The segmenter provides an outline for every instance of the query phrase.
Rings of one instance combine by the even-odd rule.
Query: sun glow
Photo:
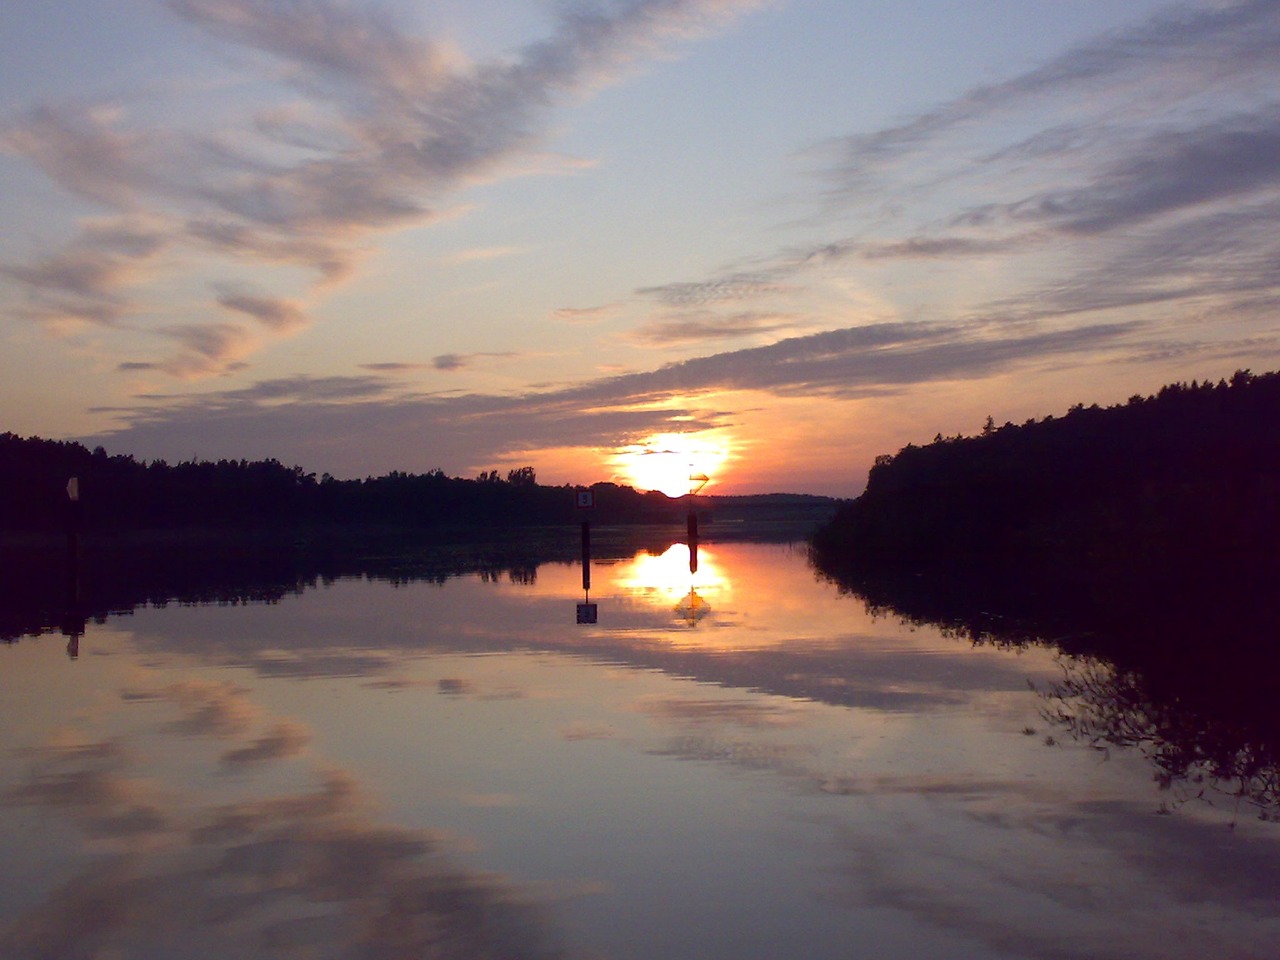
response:
[[[640,490],[656,490],[672,497],[687,495],[702,482],[691,477],[708,477],[712,483],[716,481],[729,458],[728,446],[724,441],[690,434],[664,433],[653,435],[618,452],[611,461],[629,484]]]

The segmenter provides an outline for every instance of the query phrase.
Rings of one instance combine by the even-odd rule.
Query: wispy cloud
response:
[[[766,272],[737,272],[700,281],[675,281],[664,285],[640,288],[635,292],[640,296],[653,298],[668,306],[683,308],[702,307],[751,299],[767,293],[776,293],[785,289],[774,276]]]
[[[510,351],[490,351],[466,354],[450,353],[439,355],[433,358],[431,365],[435,370],[445,372],[452,372],[472,367],[482,360],[507,358],[517,355]]]
[[[560,8],[549,35],[504,58],[472,63],[447,43],[411,34],[381,8],[324,0],[284,4],[261,0],[164,0],[164,7],[197,30],[221,41],[251,66],[258,56],[264,78],[284,79],[307,108],[267,103],[237,129],[192,131],[173,126],[146,128],[133,113],[108,104],[41,103],[2,130],[4,146],[30,161],[67,192],[117,212],[113,237],[106,236],[101,220],[88,224],[61,250],[40,255],[27,264],[0,264],[1,274],[27,288],[32,304],[26,315],[41,321],[77,320],[106,324],[167,312],[157,301],[143,306],[121,296],[129,272],[167,246],[182,246],[207,256],[262,265],[308,265],[321,285],[347,277],[371,242],[390,231],[431,222],[445,194],[493,175],[534,149],[557,102],[592,91],[641,59],[705,32],[757,5],[757,0],[637,0]],[[193,349],[180,360],[154,361],[154,368],[182,376],[223,372],[244,359],[246,341],[237,349],[215,350],[207,323],[189,327],[171,315],[160,322],[165,336],[185,338]],[[307,323],[294,293],[217,295],[217,305],[252,317],[276,336]],[[124,225],[142,214],[155,219],[156,232],[125,242]]]
[[[376,362],[374,363],[359,364],[359,368],[375,373],[404,374],[417,372],[432,368],[430,364],[406,362]]]
[[[1280,6],[1273,0],[1249,0],[1200,6],[1173,6],[1137,26],[1075,47],[1040,66],[999,83],[978,87],[900,124],[865,133],[852,134],[830,145],[842,158],[830,171],[834,184],[845,190],[867,182],[865,178],[965,126],[988,122],[1048,98],[1074,93],[1120,92],[1120,100],[1098,97],[1095,112],[1116,112],[1117,102],[1128,104],[1130,110],[1147,115],[1196,98],[1206,92],[1245,88],[1259,77],[1273,76],[1280,33]],[[1023,143],[1035,142],[1043,156],[1049,143],[1061,149],[1077,142],[1067,127],[1056,126]]]
[[[217,322],[213,323],[177,325],[160,328],[157,334],[176,342],[180,348],[178,353],[154,365],[153,368],[181,379],[191,379],[242,368],[245,360],[260,343],[261,338],[240,324]]]
[[[1068,233],[1094,235],[1144,224],[1159,217],[1206,206],[1215,202],[1236,200],[1280,188],[1280,112],[1270,110],[1263,113],[1235,115],[1188,130],[1160,130],[1128,146],[1125,156],[1104,167],[1087,184],[1069,189],[1045,191],[1014,202],[982,208],[958,218],[958,222],[985,225],[1001,217],[1010,221],[1048,224]]]
[[[794,327],[797,319],[786,315],[760,312],[747,312],[725,315],[703,312],[696,312],[653,320],[635,329],[629,334],[629,338],[640,344],[659,347],[674,346],[768,334]]]
[[[998,322],[966,324],[884,323],[789,338],[772,344],[685,360],[649,371],[617,375],[554,390],[509,395],[424,396],[402,392],[388,376],[264,381],[249,388],[204,394],[197,398],[158,398],[151,408],[118,411],[128,422],[123,429],[94,441],[152,456],[178,456],[189,447],[189,437],[199,435],[204,449],[214,456],[283,456],[333,472],[348,469],[359,476],[370,469],[333,462],[340,454],[377,469],[416,469],[404,440],[456,473],[522,450],[542,448],[614,448],[623,439],[674,430],[697,431],[731,423],[736,414],[702,398],[734,392],[849,399],[882,394],[911,384],[977,378],[1041,362],[1123,347],[1142,328],[1135,324],[1104,324],[1049,331]]]
[[[521,248],[505,246],[501,247],[471,248],[444,257],[444,262],[448,264],[457,264],[489,261],[513,256],[522,252]]]
[[[454,472],[538,447],[613,447],[649,432],[726,426],[745,414],[717,393],[853,400],[943,381],[965,381],[1060,365],[1231,356],[1248,346],[1265,354],[1278,340],[1280,221],[1280,0],[1244,0],[1168,8],[1143,22],[1073,47],[1039,66],[948,99],[912,118],[832,138],[806,157],[820,166],[809,218],[781,225],[788,239],[709,272],[604,295],[605,303],[549,311],[563,323],[634,325],[613,339],[659,350],[720,351],[649,369],[629,355],[627,372],[566,386],[530,386],[507,395],[422,393],[410,373],[440,378],[505,354],[476,353],[464,339],[431,348],[458,350],[364,364],[352,378],[281,378],[191,398],[155,394],[145,407],[115,411],[122,429],[94,439],[147,455],[187,454],[194,433],[208,452],[286,457],[340,473],[440,465]],[[263,343],[303,328],[326,288],[348,277],[383,236],[438,219],[465,186],[528,169],[559,105],[589,94],[633,65],[754,7],[750,0],[630,0],[558,7],[544,38],[495,59],[474,63],[446,42],[410,34],[380,9],[321,0],[281,5],[263,0],[168,0],[168,10],[287,91],[237,128],[196,131],[143,129],[130,113],[96,104],[40,104],[7,128],[4,141],[65,189],[112,210],[63,248],[0,270],[26,290],[29,317],[95,322],[108,331],[144,314],[161,355],[132,354],[119,369],[201,377],[242,368]],[[136,280],[192,254],[217,260],[198,281],[211,299],[178,317],[141,302]],[[244,265],[280,266],[281,284],[239,284]],[[348,464],[333,460],[350,443]],[[404,461],[421,449],[429,462]],[[296,288],[300,265],[311,280]]]
[[[937,303],[919,294],[909,315],[940,323],[997,320],[1054,324],[1127,322],[1117,311],[1160,304],[1173,325],[1188,313],[1262,325],[1280,286],[1273,264],[1280,253],[1280,110],[1273,92],[1280,70],[1280,1],[1247,0],[1168,9],[1135,26],[1081,44],[1044,64],[995,84],[978,87],[900,123],[832,139],[810,155],[819,158],[824,215],[809,222],[816,234],[832,213],[836,223],[857,216],[859,233],[793,244],[704,278],[645,287],[635,293],[664,307],[699,308],[728,330],[741,314],[785,292],[810,291],[851,277],[873,289],[885,273],[928,262],[931,271],[951,277],[952,297]],[[653,319],[636,333],[641,337],[670,329]]]
[[[620,304],[608,304],[591,307],[579,308],[572,308],[568,307],[556,309],[552,314],[552,318],[564,322],[574,324],[591,324],[598,323],[616,316],[620,308]]]
[[[432,365],[436,370],[445,371],[453,371],[461,369],[469,365],[469,360],[461,355],[454,353],[449,353],[436,356],[433,358]]]
[[[281,333],[286,333],[308,325],[308,320],[302,305],[296,301],[259,295],[233,288],[229,288],[218,296],[217,301],[221,306],[233,312],[250,317],[271,330]]]
[[[29,293],[28,301],[21,311],[27,318],[54,325],[68,320],[113,326],[132,313],[136,305],[128,293],[150,275],[169,241],[160,225],[149,218],[124,216],[112,219],[95,219],[84,222],[78,237],[60,251],[39,257],[26,264],[0,264],[0,275],[21,283]]]

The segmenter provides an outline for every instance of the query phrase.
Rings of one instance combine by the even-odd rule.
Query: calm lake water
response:
[[[943,958],[947,959],[1280,958],[1280,827],[1210,791],[1207,802],[1159,781],[1141,751],[1092,749],[1052,721],[1055,683],[1092,669],[1043,647],[1005,651],[880,617],[816,577],[800,547],[727,542],[702,546],[695,575],[685,546],[593,564],[594,625],[576,622],[583,578],[577,564],[544,564],[512,575],[468,574],[437,581],[338,579],[269,603],[144,607],[88,624],[73,661],[57,633],[0,647],[0,697],[7,736],[0,766],[0,958],[33,958],[524,958]]]

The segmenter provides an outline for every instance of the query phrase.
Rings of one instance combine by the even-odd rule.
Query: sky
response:
[[[148,460],[271,458],[343,479],[437,469],[455,477],[533,465],[542,484],[617,482],[678,493],[693,473],[711,477],[704,493],[802,492],[856,496],[875,457],[914,443],[1062,412],[1076,403],[1111,405],[1171,383],[1280,368],[1280,0],[1129,0],[151,0],[4,1],[0,23],[0,431],[78,441]]]

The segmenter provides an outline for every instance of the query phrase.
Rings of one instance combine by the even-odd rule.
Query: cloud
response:
[[[228,310],[251,317],[275,332],[284,333],[295,331],[308,325],[309,321],[301,305],[295,301],[254,295],[243,291],[239,292],[228,289],[218,297],[218,303]]]
[[[509,246],[497,247],[475,248],[457,252],[444,258],[444,262],[450,264],[472,263],[504,258],[524,252],[522,248]]]
[[[111,326],[126,317],[135,306],[125,293],[147,278],[169,241],[157,223],[144,218],[125,216],[86,221],[76,239],[59,252],[42,256],[27,264],[0,263],[0,275],[19,282],[28,289],[30,302],[21,312],[29,319],[50,323],[69,319]]]
[[[310,96],[338,109],[344,148],[297,164],[257,171],[242,157],[238,166],[250,179],[212,192],[222,209],[245,221],[312,230],[397,226],[430,213],[419,198],[488,173],[499,163],[533,144],[549,104],[559,95],[595,86],[660,43],[687,36],[714,17],[726,18],[754,4],[708,0],[636,0],[606,8],[575,8],[562,11],[549,38],[526,46],[514,59],[474,65],[439,43],[409,35],[379,10],[320,1],[283,6],[258,0],[169,0],[168,6],[181,17],[231,43],[259,50],[295,68],[295,84]],[[290,129],[306,129],[300,120]]]
[[[1039,240],[1035,235],[1019,234],[1011,237],[988,239],[949,236],[939,237],[914,236],[900,241],[864,245],[859,247],[849,244],[837,248],[830,245],[812,256],[822,256],[830,262],[856,253],[867,261],[888,260],[946,260],[1014,253]]]
[[[218,395],[220,405],[285,404],[304,404],[347,401],[392,395],[394,388],[390,382],[380,377],[368,376],[348,376],[314,377],[301,375],[294,377],[280,378],[256,383],[251,386],[224,391]],[[154,394],[149,398],[158,402],[184,402],[184,394]],[[121,412],[111,408],[98,408],[103,412]]]
[[[1230,325],[1266,323],[1271,328],[1275,310],[1277,281],[1270,266],[1280,257],[1280,238],[1274,227],[1280,219],[1280,198],[1222,209],[1211,206],[1147,226],[1141,233],[1129,233],[1104,256],[1087,257],[1077,270],[1044,285],[990,304],[992,311],[1012,313],[1031,320],[1157,304],[1167,305],[1171,319],[1179,303],[1194,307],[1196,318],[1210,317]]]
[[[572,324],[595,324],[611,318],[617,314],[620,308],[620,304],[609,304],[600,306],[581,308],[560,308],[553,311],[551,315],[553,319]]]
[[[1134,84],[1147,84],[1149,96],[1141,105],[1149,111],[1175,99],[1191,98],[1204,92],[1274,74],[1276,49],[1280,38],[1280,6],[1273,0],[1248,0],[1197,7],[1172,7],[1131,28],[1077,46],[1038,67],[1002,82],[977,87],[905,122],[868,133],[850,135],[828,145],[843,155],[829,171],[835,183],[845,190],[864,183],[872,173],[965,126],[991,120],[1056,95],[1081,95],[1088,89],[1100,104],[1113,105],[1098,94],[1107,87],[1120,87],[1131,98]],[[1058,147],[1074,143],[1074,138],[1055,126],[1052,140]],[[1042,136],[1035,141],[1043,148],[1050,142]]]
[[[121,430],[86,441],[129,450],[140,456],[169,458],[189,455],[190,436],[199,436],[206,456],[281,457],[331,472],[351,469],[356,474],[414,467],[406,458],[406,440],[454,473],[522,451],[547,447],[614,448],[624,438],[673,431],[699,431],[732,422],[733,411],[703,408],[697,397],[733,391],[753,391],[782,396],[845,398],[882,394],[911,384],[980,378],[1051,359],[1058,361],[1121,345],[1143,329],[1137,324],[1098,324],[1065,329],[1039,329],[998,321],[961,324],[881,323],[790,338],[767,345],[685,360],[645,372],[616,375],[562,388],[509,395],[424,396],[399,391],[391,381],[374,377],[271,380],[242,389],[157,399],[154,406],[117,411],[128,423]],[[332,461],[340,448],[353,455],[351,468]],[[394,438],[393,449],[377,450],[383,438]]]
[[[180,236],[214,252],[236,260],[268,265],[279,264],[309,267],[317,272],[323,284],[336,283],[350,276],[361,254],[360,250],[351,246],[341,234],[332,237],[287,235],[228,219],[211,217],[191,219],[183,225]]]
[[[230,323],[206,323],[168,326],[157,331],[160,336],[178,342],[180,352],[157,364],[155,368],[181,379],[192,379],[242,368],[244,359],[249,356],[260,341],[259,337],[241,325]]]
[[[887,387],[945,379],[971,379],[1011,367],[1020,362],[1090,350],[1135,331],[1134,324],[1108,324],[1065,330],[1008,332],[986,324],[940,324],[899,322],[867,325],[784,339],[773,344],[703,357],[661,367],[653,372],[615,377],[577,391],[581,396],[594,398],[615,393],[635,399],[655,400],[679,394],[718,390],[757,390],[792,396],[852,396]]]
[[[141,158],[149,145],[146,136],[112,128],[119,114],[108,106],[84,107],[43,104],[32,108],[21,120],[4,128],[1,142],[12,151],[27,158],[52,180],[75,195],[118,210],[136,210],[139,206],[138,195],[146,190],[148,168]]]
[[[739,301],[781,291],[785,289],[775,278],[764,272],[736,272],[702,281],[680,281],[658,286],[640,288],[635,292],[638,296],[654,298],[666,305],[679,308],[701,307]]]
[[[358,368],[381,374],[404,374],[417,372],[432,368],[430,364],[402,362],[377,362],[373,363],[360,364]]]
[[[980,86],[903,122],[834,139],[822,147],[823,215],[860,216],[859,233],[796,244],[709,276],[643,288],[636,293],[668,306],[701,308],[728,331],[744,306],[780,292],[809,297],[843,293],[851,282],[894,303],[889,314],[940,323],[1041,322],[1065,337],[1064,327],[1085,322],[1096,332],[1109,321],[1150,320],[1148,335],[1170,344],[1187,336],[1192,317],[1211,318],[1236,331],[1248,324],[1264,328],[1229,338],[1271,340],[1275,323],[1267,314],[1280,291],[1273,264],[1280,255],[1280,117],[1274,95],[1280,39],[1280,2],[1248,0],[1165,10],[1135,26],[1099,37],[1006,81]],[[1179,349],[1211,356],[1217,333],[1203,328]],[[927,261],[930,279],[904,295],[903,271]],[[676,329],[651,320],[637,336],[676,334]],[[961,347],[954,343],[930,356],[958,358]]]
[[[1067,232],[1092,235],[1142,224],[1154,218],[1224,200],[1231,200],[1280,186],[1280,113],[1234,116],[1186,130],[1156,132],[1129,148],[1124,158],[1104,169],[1085,187],[1047,192],[999,207],[999,212],[1011,220],[1050,223]],[[989,219],[995,211],[984,210],[980,219]]]
[[[469,360],[461,355],[454,353],[449,353],[436,356],[432,361],[432,365],[436,370],[445,371],[452,371],[464,368],[469,365]]]
[[[469,354],[447,353],[434,357],[431,364],[434,369],[445,372],[451,372],[471,367],[479,360],[489,358],[502,358],[514,356],[513,352],[480,352]]]
[[[97,440],[151,455],[174,456],[176,438],[199,434],[207,449],[238,456],[280,456],[351,473],[441,465],[456,473],[533,449],[611,447],[647,433],[727,426],[741,414],[713,395],[748,390],[778,397],[861,398],[949,380],[974,380],[1037,366],[1178,355],[1210,357],[1272,337],[1268,329],[1234,329],[1229,336],[1190,324],[1191,314],[1260,325],[1277,298],[1280,117],[1272,100],[1280,35],[1280,3],[1252,1],[1166,11],[1134,27],[1087,42],[1034,69],[969,91],[917,117],[831,141],[824,181],[843,203],[869,203],[858,234],[815,237],[702,277],[646,286],[634,294],[661,311],[631,332],[632,341],[659,348],[790,332],[792,316],[855,316],[860,324],[565,386],[538,385],[507,396],[421,394],[390,377],[424,368],[404,361],[364,365],[359,389],[325,396],[317,383],[276,380],[193,398],[157,398],[146,408],[119,411],[123,429]],[[355,238],[430,216],[438,194],[489,176],[533,149],[554,102],[589,91],[641,58],[749,8],[752,4],[646,0],[562,9],[547,37],[497,61],[473,64],[439,43],[409,36],[386,16],[319,1],[283,7],[260,0],[174,0],[172,8],[192,25],[289,68],[291,84],[321,110],[264,111],[258,128],[281,143],[234,145],[208,137],[187,143],[187,153],[206,157],[198,202],[184,207],[183,231],[249,257],[304,257],[310,247],[336,271],[360,247]],[[225,288],[222,307],[254,320],[251,328],[196,324],[165,331],[186,349],[164,366],[172,372],[222,372],[248,357],[254,338],[288,325],[299,298]],[[599,322],[622,309],[616,304],[554,311],[564,322]],[[430,369],[457,372],[493,354],[449,352],[433,357]],[[352,456],[384,447],[363,469],[332,462],[344,442]],[[77,126],[107,134],[120,126],[111,116],[94,115]],[[930,281],[904,284],[904,271],[926,260]],[[804,302],[805,314],[772,310],[781,294]],[[870,311],[850,303],[854,285],[876,304]],[[164,145],[141,138],[138,153],[151,156]]]
[[[705,312],[684,315],[648,322],[629,333],[629,339],[644,345],[662,347],[725,339],[731,339],[770,333],[794,326],[795,319],[787,315],[756,312],[745,312],[729,315],[720,315]]]
[[[432,221],[443,194],[503,172],[503,166],[533,152],[556,103],[591,92],[643,58],[715,28],[757,5],[757,0],[637,0],[560,8],[548,35],[508,57],[472,63],[447,44],[410,34],[382,8],[325,0],[283,4],[261,0],[167,0],[165,6],[186,24],[222,42],[238,63],[292,88],[288,99],[264,102],[255,115],[227,129],[146,128],[135,111],[106,104],[40,103],[4,128],[3,143],[69,193],[123,214],[165,222],[149,250],[107,256],[89,224],[60,251],[3,267],[3,275],[31,290],[37,301],[26,314],[50,322],[85,321],[101,324],[169,315],[159,326],[187,341],[187,353],[149,367],[183,377],[225,373],[228,358],[243,359],[257,347],[242,338],[233,349],[230,329],[178,324],[161,303],[138,304],[119,297],[127,267],[168,246],[184,246],[224,258],[264,265],[310,265],[322,285],[347,277],[372,237]],[[278,335],[305,323],[296,299],[274,290],[265,294],[223,294],[220,306],[252,317]]]

